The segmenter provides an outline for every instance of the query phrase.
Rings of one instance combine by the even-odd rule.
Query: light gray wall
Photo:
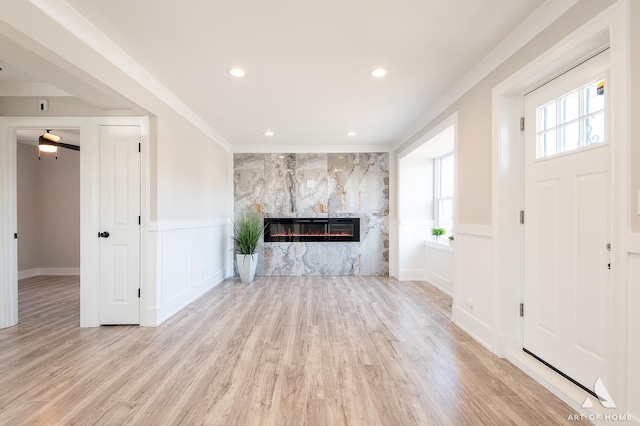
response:
[[[42,154],[39,161],[37,147],[33,145],[18,143],[18,235],[18,262],[20,271],[37,268],[80,268],[80,157],[79,152],[60,148],[57,161],[54,154]]]
[[[18,270],[23,271],[40,267],[40,262],[38,240],[38,184],[39,179],[38,166],[37,147],[21,143],[17,143],[17,194],[18,240]]]

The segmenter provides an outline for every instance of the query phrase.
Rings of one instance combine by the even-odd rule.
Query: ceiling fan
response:
[[[46,130],[46,131],[43,135],[39,137],[39,141],[38,145],[39,149],[39,160],[40,158],[40,152],[45,152],[56,153],[56,159],[58,158],[57,153],[58,147],[69,149],[77,151],[80,151],[80,147],[76,145],[73,145],[60,142],[63,137],[53,134],[50,130]]]

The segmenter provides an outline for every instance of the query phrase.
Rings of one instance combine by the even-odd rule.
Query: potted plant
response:
[[[434,237],[435,241],[439,241],[440,238],[438,238],[446,233],[446,229],[442,228],[435,227],[431,229],[432,236]]]
[[[454,236],[452,235],[450,236],[449,237],[449,244],[452,245],[454,244]]]
[[[241,218],[233,223],[233,235],[234,249],[236,253],[236,259],[238,271],[242,282],[248,283],[252,281],[255,275],[258,257],[258,251],[260,247],[260,240],[264,231],[264,226],[259,216],[254,213],[244,213]]]

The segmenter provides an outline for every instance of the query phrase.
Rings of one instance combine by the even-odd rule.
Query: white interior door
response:
[[[531,93],[525,97],[525,142],[524,311],[523,347],[586,388],[591,390],[597,377],[605,377],[606,363],[609,268],[610,202],[610,141],[606,136],[606,95],[608,52],[605,52]],[[605,84],[603,93],[598,95],[598,87],[601,82]]]
[[[139,149],[141,132],[139,126],[101,126],[100,153],[100,234],[96,236],[100,239],[100,324],[139,324],[140,320],[139,284],[140,280],[140,194],[141,164]]]

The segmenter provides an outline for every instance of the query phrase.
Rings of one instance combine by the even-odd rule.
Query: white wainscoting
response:
[[[637,332],[637,324],[640,324],[640,312],[638,306],[640,299],[640,233],[629,234],[628,249],[629,267],[628,320],[629,339],[628,344],[629,351],[627,359],[632,361],[628,363],[629,368],[628,375],[628,411],[633,417],[636,422],[640,422],[640,365],[637,361],[640,357],[640,333]]]
[[[460,224],[457,228],[455,244],[455,255],[454,278],[455,283],[454,296],[454,309],[453,318],[455,323],[487,348],[491,349],[493,337],[493,274],[493,251],[491,233],[491,226],[479,225],[468,225]]]
[[[39,276],[49,275],[56,276],[69,276],[80,275],[80,268],[60,267],[53,268],[36,268],[25,270],[18,271],[18,280]]]
[[[232,275],[232,271],[228,268],[229,248],[229,220],[217,220],[216,221],[178,222],[157,222],[150,225],[150,252],[157,261],[155,265],[150,265],[149,281],[148,320],[146,325],[157,326],[214,287],[227,277]]]
[[[391,275],[396,277],[400,281],[427,281],[427,271],[424,242],[430,234],[434,222],[430,220],[420,221],[411,221],[403,220],[397,221],[398,237],[398,248],[397,271],[393,271]],[[395,276],[393,272],[397,273]]]
[[[454,247],[447,243],[441,243],[427,240],[423,243],[426,248],[426,281],[441,289],[448,294],[453,295],[454,254]]]

